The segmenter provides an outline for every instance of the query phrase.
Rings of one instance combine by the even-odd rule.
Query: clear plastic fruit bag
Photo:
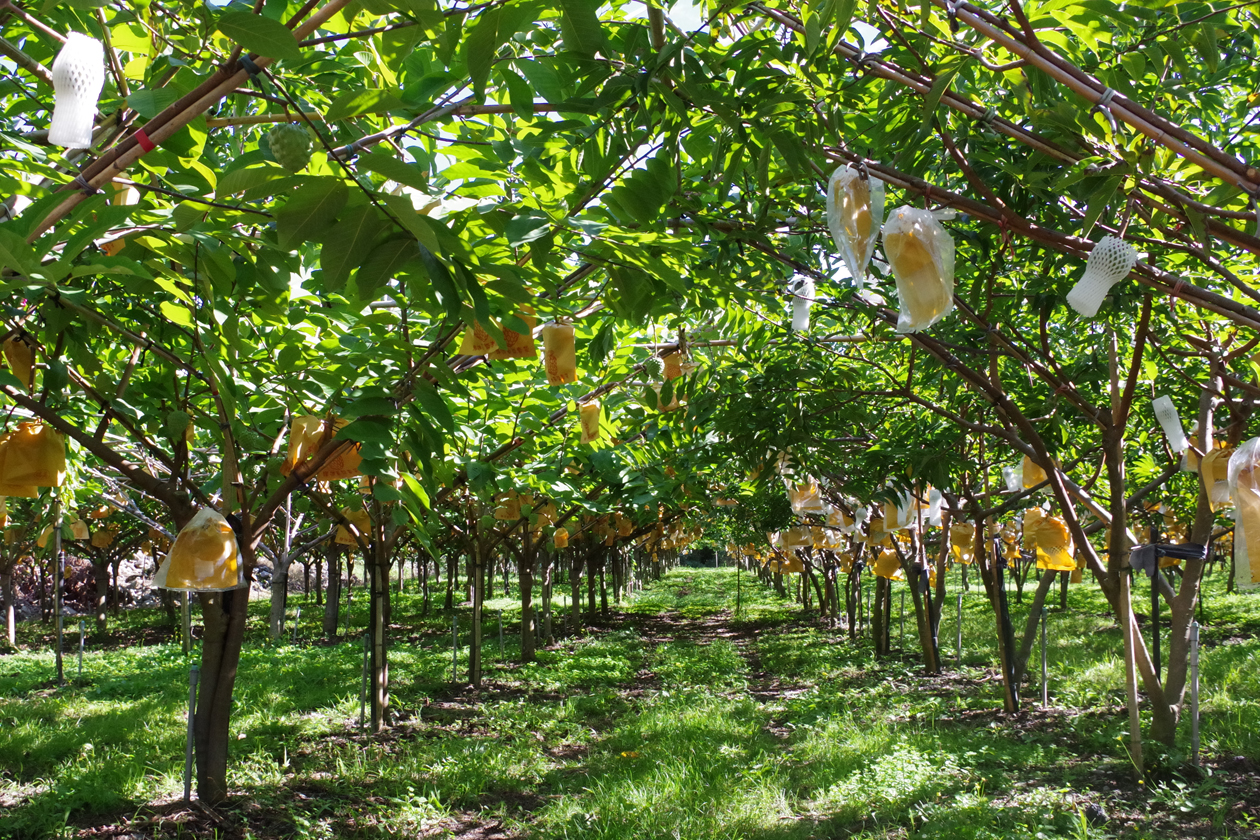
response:
[[[850,165],[846,165],[836,169],[829,180],[826,205],[828,226],[834,242],[856,284],[860,287],[864,282],[867,268],[877,242],[884,213],[884,182]]]
[[[896,209],[882,228],[884,251],[895,277],[900,308],[896,332],[909,333],[926,329],[947,315],[953,308],[953,288],[955,248],[953,240],[940,223],[941,219],[953,218],[954,211],[933,211],[905,206]]]

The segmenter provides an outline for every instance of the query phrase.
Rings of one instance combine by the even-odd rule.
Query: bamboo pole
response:
[[[242,67],[234,71],[222,68],[196,89],[166,109],[84,169],[81,176],[89,185],[98,189],[135,163],[151,148],[163,142],[250,79],[250,74]],[[32,242],[68,215],[88,194],[76,188],[30,231],[26,241]],[[350,4],[353,0],[331,0],[308,20],[293,30],[299,42]],[[259,56],[252,60],[260,71],[275,63],[273,58]],[[140,140],[146,137],[147,147]]]
[[[206,120],[207,128],[238,126],[283,123],[297,123],[305,121],[323,120],[322,114],[313,111],[300,113],[292,112],[237,116],[221,118],[210,118]]]

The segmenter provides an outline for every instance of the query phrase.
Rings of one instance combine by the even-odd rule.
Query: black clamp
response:
[[[1159,570],[1159,558],[1166,557],[1187,560],[1206,560],[1206,546],[1196,543],[1188,543],[1180,545],[1160,543],[1153,543],[1144,545],[1136,545],[1130,549],[1129,565],[1135,571],[1145,573],[1148,578],[1154,579]]]
[[[269,93],[269,89],[264,74],[265,71],[261,68],[246,54],[243,52],[239,58],[240,67],[248,73],[251,79],[260,90]]]
[[[1114,136],[1118,131],[1118,127],[1113,113],[1111,109],[1111,103],[1117,92],[1115,89],[1108,87],[1101,94],[1098,101],[1089,112],[1091,115],[1098,111],[1102,111],[1107,118],[1112,130]]]
[[[73,183],[86,195],[91,196],[101,191],[85,179],[84,175],[80,174],[74,178]]]

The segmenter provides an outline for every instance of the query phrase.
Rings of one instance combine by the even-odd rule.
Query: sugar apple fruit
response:
[[[265,138],[272,155],[278,164],[292,173],[298,173],[310,163],[313,141],[305,128],[296,124],[288,123],[273,128],[266,134]]]

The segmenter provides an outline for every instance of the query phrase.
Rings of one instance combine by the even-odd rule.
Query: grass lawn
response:
[[[48,627],[34,623],[20,627],[21,652],[0,657],[0,837],[629,838],[1077,838],[1260,837],[1260,594],[1225,595],[1219,576],[1209,578],[1202,651],[1204,770],[1188,767],[1189,722],[1171,755],[1148,742],[1148,778],[1139,786],[1126,755],[1120,636],[1100,595],[1086,585],[1071,588],[1067,611],[1050,610],[1050,705],[1043,710],[1037,686],[1027,685],[1023,712],[1004,715],[994,663],[992,611],[978,588],[964,597],[962,656],[957,658],[955,598],[950,594],[940,634],[946,673],[926,679],[916,664],[908,617],[905,654],[877,661],[868,638],[854,642],[743,574],[739,614],[735,613],[735,571],[678,569],[616,609],[608,621],[540,651],[536,664],[516,666],[518,603],[506,597],[489,603],[484,631],[488,672],[482,691],[453,683],[449,614],[421,618],[418,597],[396,594],[390,658],[396,726],[376,737],[358,730],[362,640],[318,641],[320,609],[303,609],[297,643],[265,644],[266,603],[256,602],[237,684],[229,804],[215,812],[181,803],[188,665],[175,634],[156,611],[134,610],[113,623],[106,639],[89,639],[81,679],[67,657],[68,686],[57,688]],[[362,628],[367,609],[357,591],[349,626]],[[499,657],[498,609],[504,610],[506,652]],[[892,643],[900,640],[895,589]],[[468,636],[469,613],[460,609],[461,636]],[[1024,607],[1013,602],[1017,629]]]

